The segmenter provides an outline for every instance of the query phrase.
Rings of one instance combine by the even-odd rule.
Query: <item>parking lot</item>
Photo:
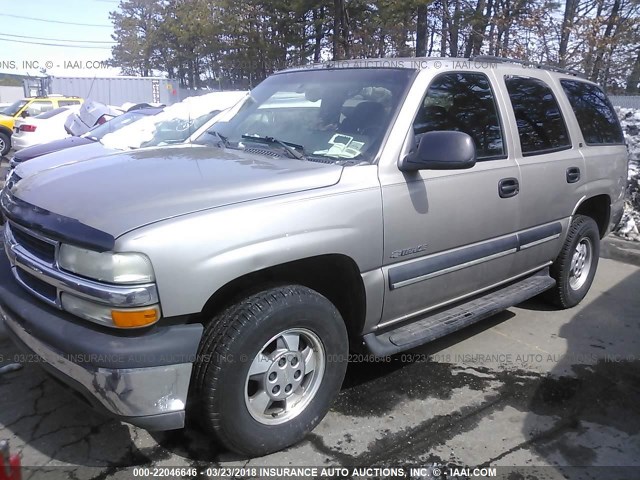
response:
[[[640,467],[640,325],[638,321],[640,278],[640,249],[635,244],[613,239],[603,244],[603,254],[596,279],[587,299],[575,309],[557,312],[535,299],[423,348],[393,358],[389,363],[351,363],[342,391],[328,416],[303,442],[283,452],[251,460],[222,451],[194,425],[178,432],[152,433],[97,415],[33,364],[25,363],[23,369],[0,376],[0,396],[4,401],[0,416],[0,439],[9,439],[13,450],[21,454],[25,478],[132,478],[131,466],[195,466],[206,478],[206,467],[403,465],[488,466],[518,466],[525,477],[511,477],[513,470],[499,470],[507,478],[634,478],[632,466]],[[0,337],[0,366],[22,359],[19,352],[5,336]]]

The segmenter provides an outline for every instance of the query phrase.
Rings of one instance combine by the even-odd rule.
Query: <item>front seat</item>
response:
[[[374,101],[363,101],[354,107],[350,115],[343,120],[340,126],[339,131],[343,133],[351,134],[370,135],[375,131],[383,128],[386,115],[386,110],[382,104]]]

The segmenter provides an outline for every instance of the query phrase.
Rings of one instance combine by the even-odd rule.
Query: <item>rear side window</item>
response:
[[[469,135],[474,141],[478,160],[487,160],[499,158],[504,158],[505,154],[502,131],[494,97],[488,78],[484,74],[470,73],[444,73],[436,76],[429,86],[425,95],[420,109],[414,121],[414,132],[416,136],[430,131],[449,130],[461,131]]]
[[[58,100],[58,104],[60,107],[65,106],[70,106],[79,105],[81,101],[77,100]]]
[[[599,87],[583,82],[572,80],[561,80],[562,87],[573,109],[585,141],[589,145],[623,144],[624,140],[623,134],[615,112],[607,97]]]
[[[46,100],[42,101],[40,100],[36,100],[29,105],[26,110],[27,114],[32,117],[36,116],[48,111],[53,110],[53,102]]]
[[[541,80],[529,77],[507,76],[505,80],[517,124],[522,152],[524,156],[540,154],[571,148],[571,142],[558,104],[549,86]]]

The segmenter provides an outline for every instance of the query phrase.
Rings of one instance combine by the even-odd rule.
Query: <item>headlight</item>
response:
[[[6,177],[5,178],[5,187],[7,191],[10,191],[13,187],[21,178],[15,173],[15,169],[10,169],[7,173]]]
[[[99,281],[117,284],[134,284],[149,283],[155,280],[152,266],[149,258],[140,253],[131,253],[97,252],[69,245],[63,244],[60,248],[58,258],[58,265],[64,270]]]

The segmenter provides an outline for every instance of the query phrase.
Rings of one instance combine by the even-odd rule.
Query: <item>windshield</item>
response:
[[[93,128],[83,135],[81,136],[96,140],[102,139],[106,134],[114,132],[146,116],[146,115],[136,111],[131,111],[118,116],[104,123]]]
[[[269,77],[251,92],[251,98],[229,115],[223,114],[219,121],[197,139],[197,144],[218,145],[223,138],[227,147],[244,149],[268,146],[270,149],[282,147],[282,143],[292,146],[298,153],[304,153],[308,158],[323,157],[339,160],[352,159],[370,162],[374,159],[387,129],[414,72],[409,69],[373,69],[309,70],[278,74]]]
[[[23,107],[29,102],[26,100],[18,100],[12,104],[2,110],[2,113],[9,116],[15,116],[22,107]]]
[[[184,142],[199,128],[218,113],[234,105],[248,94],[240,90],[229,92],[216,92],[198,96],[189,97],[181,102],[171,105],[157,115],[143,118],[114,132],[104,135],[100,141],[107,147],[121,150],[180,143]]]

